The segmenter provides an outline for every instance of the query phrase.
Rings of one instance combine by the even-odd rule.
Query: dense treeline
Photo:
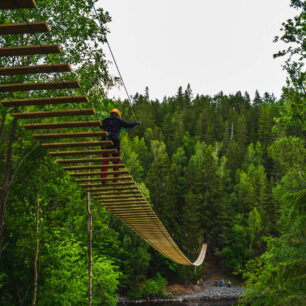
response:
[[[92,200],[93,228],[93,246],[94,304],[114,305],[116,292],[126,293],[135,297],[160,291],[165,279],[186,282],[203,277],[208,265],[217,265],[227,273],[235,272],[246,280],[248,290],[242,302],[259,304],[301,304],[304,293],[305,245],[305,165],[304,130],[305,75],[300,59],[296,60],[295,55],[305,56],[305,47],[300,42],[306,31],[302,26],[305,15],[305,2],[292,0],[292,5],[303,12],[294,20],[284,25],[282,41],[298,43],[297,49],[289,48],[277,56],[289,56],[285,66],[289,74],[288,83],[280,100],[267,92],[261,97],[257,91],[253,100],[247,92],[225,95],[221,92],[215,96],[193,95],[191,87],[180,88],[174,97],[165,97],[163,101],[151,100],[147,88],[144,94],[135,94],[133,107],[126,101],[113,101],[105,98],[105,88],[116,82],[109,75],[102,51],[97,46],[104,41],[107,28],[98,30],[86,1],[67,1],[56,2],[42,0],[37,3],[43,7],[44,14],[33,16],[30,11],[28,18],[47,20],[52,26],[52,37],[41,36],[44,42],[59,42],[68,51],[59,57],[53,56],[54,63],[69,58],[76,66],[75,75],[81,82],[83,90],[76,90],[75,94],[87,94],[97,110],[97,117],[102,119],[113,106],[119,107],[125,120],[141,120],[141,127],[121,134],[121,155],[160,218],[178,244],[191,259],[195,259],[204,240],[209,244],[206,263],[194,275],[194,269],[176,265],[153,250],[96,202]],[[86,195],[48,154],[33,139],[30,132],[21,127],[24,122],[13,120],[12,111],[0,106],[1,114],[0,137],[0,167],[3,178],[1,189],[1,216],[5,217],[5,227],[1,224],[1,237],[0,301],[2,305],[29,304],[33,301],[34,262],[38,267],[37,303],[42,305],[86,303],[88,277],[87,270],[87,226]],[[1,45],[34,43],[32,36],[2,38]],[[32,64],[43,61],[43,57],[16,58],[14,63],[1,59],[1,65]],[[1,83],[47,80],[47,76],[30,76],[22,80],[10,77],[1,79]],[[0,23],[8,23],[21,20],[19,15],[1,12]],[[43,93],[18,93],[2,99],[37,97]],[[99,13],[105,25],[111,18],[100,9]],[[21,110],[48,110],[46,107],[25,107]],[[44,91],[43,96],[52,96],[52,92]],[[58,95],[68,94],[58,90]]]

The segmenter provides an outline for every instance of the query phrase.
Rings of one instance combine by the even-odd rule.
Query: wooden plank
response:
[[[106,198],[105,196],[110,196],[110,195],[114,196],[127,195],[131,196],[139,194],[139,195],[143,195],[142,194],[139,190],[131,191],[120,191],[120,190],[116,192],[97,192],[93,194],[96,196],[100,196],[100,195],[105,197]]]
[[[62,133],[38,134],[34,134],[31,136],[38,140],[53,139],[70,138],[74,138],[93,137],[102,137],[107,135],[105,131],[93,131],[91,132],[87,132],[67,133]],[[98,153],[104,153],[100,150],[92,150],[91,153],[94,154],[95,152]],[[81,152],[88,152],[90,153],[90,151],[81,151]],[[79,150],[75,152],[80,152]]]
[[[50,44],[48,45],[41,45],[43,46],[38,45],[26,46],[10,47],[0,48],[0,57],[7,56],[23,56],[28,55],[49,54],[57,54],[61,53],[61,51],[60,47],[56,44]]]
[[[139,194],[124,195],[120,195],[104,196],[94,196],[95,199],[108,200],[122,199],[135,198],[144,198],[144,196],[143,195],[139,193]]]
[[[134,200],[136,201],[129,201],[132,203],[117,201],[120,203],[103,203],[103,201],[100,201],[105,207],[113,209],[123,210],[129,212],[134,210],[136,211],[140,211],[145,212],[143,211],[150,213],[154,213],[152,207],[147,205],[148,203],[145,201],[141,201],[137,199]]]
[[[125,198],[123,199],[119,197],[118,198],[116,197],[113,202],[109,202],[106,198],[106,200],[102,198],[100,197],[102,196],[94,196],[92,197],[96,200],[99,200],[101,203],[110,204],[120,201],[121,203],[121,200],[128,200],[128,198]],[[136,196],[137,197],[130,196],[129,200],[134,201],[139,201],[141,200],[144,201],[147,205],[148,203],[144,197]]]
[[[56,162],[61,163],[76,163],[91,162],[95,162],[112,161],[121,161],[121,157],[106,157],[104,158],[87,158],[73,159],[69,159],[59,160]],[[115,168],[118,166],[114,164],[111,165],[103,165],[98,167],[104,168],[108,168],[104,166],[111,166],[111,168]]]
[[[122,177],[106,177],[96,178],[80,179],[75,179],[76,182],[88,182],[111,181],[117,180],[120,181],[124,180],[133,179],[133,177],[131,176],[126,176]],[[102,174],[103,173],[99,174],[102,175]]]
[[[121,216],[122,220],[128,219],[126,220],[129,221],[130,224],[129,225],[136,227],[139,225],[147,225],[151,227],[154,225],[155,227],[155,223],[149,218],[147,219],[136,217],[128,217],[126,218]]]
[[[80,110],[73,110],[53,111],[34,112],[26,113],[14,113],[12,114],[15,118],[20,119],[28,119],[39,118],[58,117],[69,116],[88,115],[95,115],[95,110],[93,109],[82,109]]]
[[[88,99],[87,96],[77,96],[73,97],[69,96],[65,96],[61,97],[43,98],[25,99],[21,99],[6,101],[1,101],[2,105],[6,107],[13,107],[26,106],[47,105],[51,105],[49,104],[55,105],[59,104],[76,103],[88,103]]]
[[[65,128],[69,128],[90,127],[102,127],[102,125],[101,121],[77,121],[73,122],[67,122],[47,123],[41,123],[29,124],[25,124],[22,126],[26,129],[31,130],[60,129]]]
[[[106,208],[115,215],[117,216],[121,216],[125,219],[129,219],[129,217],[137,218],[138,219],[142,219],[147,217],[151,219],[152,225],[153,227],[154,221],[158,220],[154,217],[152,218],[147,214],[149,213],[144,212],[140,210],[141,211],[131,211],[130,215],[127,210],[119,211],[121,210],[112,209]]]
[[[103,175],[107,173],[107,175],[120,174],[129,174],[129,171],[127,170],[123,170],[121,171],[117,171],[101,172],[84,172],[72,173],[69,175],[73,177],[86,176],[99,176],[103,174]]]
[[[95,165],[77,166],[63,167],[63,169],[69,171],[78,170],[95,169],[112,168],[116,167],[117,168],[123,168],[127,166],[124,164],[111,164],[109,165]]]
[[[24,23],[4,24],[0,24],[0,35],[16,34],[37,33],[41,33],[50,32],[50,30],[46,22],[34,22],[32,23]]]
[[[140,202],[138,207],[132,206],[127,207],[121,206],[113,206],[115,207],[108,206],[102,203],[101,204],[110,211],[117,215],[120,215],[124,218],[133,217],[139,217],[139,215],[141,215],[145,217],[152,218],[150,217],[155,215],[153,214],[151,210],[147,210],[145,207],[145,205],[144,203],[142,207]]]
[[[116,205],[128,203],[131,204],[131,203],[133,204],[137,202],[145,203],[147,204],[148,202],[143,198],[127,199],[123,199],[119,198],[121,199],[107,200],[105,200],[101,199],[102,202],[110,205],[116,204]]]
[[[129,182],[121,182],[113,183],[97,184],[80,184],[81,187],[97,187],[106,186],[104,187],[113,186],[120,186],[129,185],[133,185],[137,184],[133,181]]]
[[[137,219],[141,217],[148,217],[146,218],[150,219],[153,224],[152,224],[153,226],[154,222],[153,220],[158,220],[158,218],[153,215],[151,216],[149,212],[150,211],[146,212],[141,210],[139,211],[131,211],[130,215],[128,212],[128,210],[124,210],[120,211],[121,210],[110,209],[107,207],[108,211],[109,210],[116,215],[119,215],[126,219]],[[142,219],[144,218],[140,218]]]
[[[48,149],[49,148],[60,148],[79,147],[91,147],[104,145],[102,146],[108,146],[112,145],[112,142],[110,141],[90,141],[88,142],[72,142],[54,143],[42,143],[41,146]],[[71,159],[70,162],[78,162]],[[122,159],[117,159],[120,160]]]
[[[0,70],[0,75],[4,76],[11,75],[24,75],[31,74],[46,73],[67,72],[71,72],[72,70],[70,65],[68,64],[54,64],[50,65],[41,65],[31,66],[33,65],[27,66],[23,66],[5,67],[1,67]]]
[[[29,8],[36,8],[37,6],[34,0],[3,0],[0,3],[0,9],[12,9]]]
[[[141,197],[135,197],[127,199],[117,198],[111,201],[110,200],[106,200],[99,198],[95,198],[94,196],[95,199],[99,199],[101,202],[102,203],[106,205],[110,205],[113,206],[111,205],[118,202],[122,203],[120,205],[128,204],[136,202],[143,203],[147,205],[148,205],[148,203],[145,198]],[[116,206],[118,206],[117,204]]]
[[[0,85],[0,92],[9,92],[22,91],[43,90],[53,90],[71,88],[69,89],[76,88],[80,88],[80,85],[78,81],[61,81],[59,82],[50,82],[34,83],[30,83],[8,84]]]
[[[137,210],[129,209],[122,210],[118,209],[113,209],[106,207],[109,211],[110,211],[115,215],[121,216],[125,219],[129,219],[130,217],[139,219],[143,219],[139,217],[147,218],[151,219],[152,225],[152,226],[154,225],[154,221],[158,220],[156,219],[158,218],[154,217],[151,218],[149,211],[147,212],[142,209]]]
[[[52,156],[62,156],[81,155],[91,155],[114,154],[118,154],[117,150],[115,149],[105,149],[101,150],[91,150],[73,151],[66,151],[52,152],[48,153]]]
[[[132,186],[128,187],[109,187],[90,189],[88,188],[84,190],[87,191],[88,191],[92,193],[93,195],[96,192],[105,191],[120,192],[126,190],[134,190],[139,191],[138,186]]]
[[[118,151],[115,149],[105,149],[101,150],[91,150],[73,151],[66,151],[52,152],[48,153],[52,156],[61,156],[80,155],[91,155],[114,154],[118,154]]]
[[[149,210],[145,209],[147,208],[147,203],[143,204],[144,203],[135,204],[131,204],[127,203],[116,205],[110,205],[110,206],[103,204],[103,201],[99,200],[98,202],[102,204],[106,207],[117,209],[124,208],[122,209],[130,208],[128,209],[132,208],[131,209],[135,208],[139,209],[140,207],[143,211],[144,210],[151,212],[153,210]]]

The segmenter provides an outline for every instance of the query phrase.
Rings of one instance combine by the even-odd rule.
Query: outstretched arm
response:
[[[127,122],[121,119],[119,119],[120,121],[121,127],[126,128],[133,128],[138,125],[140,125],[140,122],[138,121],[131,122]]]

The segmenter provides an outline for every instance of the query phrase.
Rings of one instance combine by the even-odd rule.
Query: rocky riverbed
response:
[[[118,305],[122,306],[127,305],[131,306],[133,305],[142,304],[147,306],[152,305],[156,306],[169,305],[175,306],[176,305],[232,305],[237,303],[238,298],[242,293],[242,289],[240,286],[224,287],[215,287],[209,284],[201,286],[193,286],[192,292],[179,295],[174,295],[170,297],[166,298],[157,298],[137,300],[129,300],[126,298],[120,298]]]

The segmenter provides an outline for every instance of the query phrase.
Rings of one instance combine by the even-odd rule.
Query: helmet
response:
[[[115,109],[112,109],[110,113],[116,113],[118,116],[119,118],[121,116],[120,111],[118,109],[114,108]]]

